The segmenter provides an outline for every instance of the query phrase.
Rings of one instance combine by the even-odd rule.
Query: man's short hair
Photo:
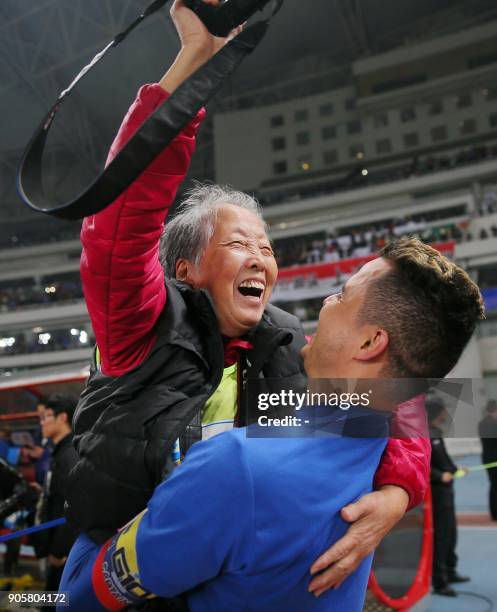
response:
[[[185,259],[198,266],[203,253],[214,233],[218,209],[224,204],[229,204],[249,210],[262,219],[261,209],[259,203],[249,195],[224,186],[198,183],[187,192],[185,201],[183,201],[173,219],[167,222],[160,242],[160,259],[164,269],[166,277],[176,278],[176,264],[179,259]]]
[[[359,316],[361,322],[379,325],[389,333],[389,362],[388,374],[394,377],[425,378],[443,378],[453,369],[474,331],[478,320],[484,318],[484,308],[481,294],[477,286],[463,269],[433,248],[414,238],[403,238],[389,243],[380,254],[393,265],[393,269],[376,279],[368,289],[364,305]]]
[[[55,416],[65,413],[67,414],[68,423],[72,428],[72,422],[74,414],[78,401],[76,397],[64,394],[51,394],[44,401],[46,410],[52,410]]]

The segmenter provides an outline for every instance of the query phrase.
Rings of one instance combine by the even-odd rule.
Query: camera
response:
[[[271,0],[225,0],[218,6],[214,6],[206,4],[201,0],[186,0],[185,5],[196,13],[213,36],[224,37],[228,35],[231,30],[248,20],[255,12],[262,11]]]
[[[37,501],[38,495],[18,473],[2,459],[0,459],[0,481],[2,486],[0,489],[0,523],[12,513],[21,509],[34,507]]]

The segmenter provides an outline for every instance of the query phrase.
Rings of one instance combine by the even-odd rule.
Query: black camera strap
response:
[[[64,219],[79,219],[96,213],[112,203],[150,164],[155,158],[196,115],[222,86],[226,78],[231,75],[244,58],[254,50],[267,31],[268,20],[258,22],[248,28],[227,44],[178,88],[140,128],[114,159],[86,190],[71,201],[54,206],[44,191],[42,177],[42,160],[48,132],[60,107],[69,94],[91,69],[104,57],[107,52],[125,39],[144,19],[164,6],[169,0],[155,0],[133,23],[120,33],[86,66],[60,95],[37,129],[22,156],[17,173],[17,189],[22,200],[33,210]],[[284,0],[277,0],[275,14]]]

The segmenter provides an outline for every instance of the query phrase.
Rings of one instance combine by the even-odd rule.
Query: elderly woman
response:
[[[75,421],[75,444],[81,459],[72,474],[72,486],[68,498],[68,516],[96,542],[102,543],[145,507],[156,486],[168,476],[191,442],[245,422],[247,381],[263,377],[281,380],[285,386],[301,386],[305,375],[299,350],[307,343],[299,320],[268,303],[277,275],[277,265],[257,203],[247,195],[218,187],[199,187],[190,194],[178,216],[166,225],[160,255],[159,245],[167,212],[187,171],[195,142],[195,133],[203,117],[204,111],[157,157],[148,169],[107,209],[85,220],[82,230],[81,272],[86,300],[97,341],[94,368],[80,402]],[[380,541],[409,507],[423,500],[429,467],[429,441],[420,438],[390,440],[376,475],[376,490],[343,511],[343,519],[354,523],[348,533],[315,564],[313,571],[329,568],[310,584],[317,592],[340,583]],[[111,159],[150,114],[173,92],[176,88],[227,41],[212,37],[194,13],[177,0],[171,11],[182,44],[174,64],[158,84],[143,86],[127,115],[110,153]]]

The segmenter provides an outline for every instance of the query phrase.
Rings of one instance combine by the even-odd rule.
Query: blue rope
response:
[[[52,520],[42,524],[14,532],[6,535],[0,536],[0,543],[4,542],[37,532],[64,524],[66,521],[66,519],[62,517],[62,518]]]

